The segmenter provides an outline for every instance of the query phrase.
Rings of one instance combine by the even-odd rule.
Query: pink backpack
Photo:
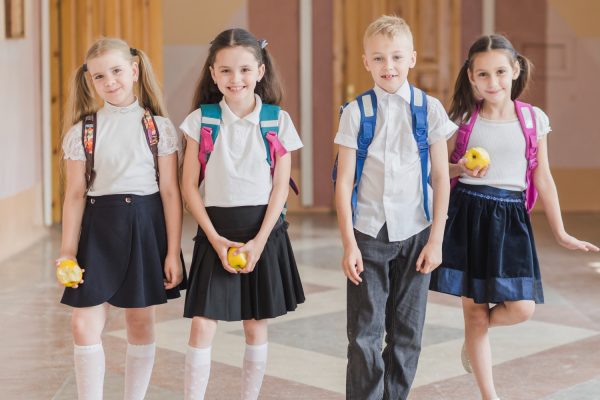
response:
[[[517,115],[525,137],[526,147],[525,156],[527,160],[526,182],[527,186],[525,193],[525,204],[528,214],[533,208],[538,195],[533,181],[533,173],[537,165],[537,132],[533,107],[529,104],[515,100],[514,102]],[[466,152],[470,136],[474,125],[480,110],[480,103],[478,103],[469,121],[461,125],[458,130],[454,149],[450,157],[450,163],[456,163],[463,157]],[[451,186],[454,187],[458,181],[458,177],[451,178]]]

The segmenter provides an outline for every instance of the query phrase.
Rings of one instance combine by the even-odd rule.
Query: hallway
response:
[[[497,387],[502,399],[589,400],[600,398],[600,256],[569,252],[558,247],[553,241],[543,214],[533,216],[545,287],[546,304],[538,308],[532,320],[519,326],[492,330]],[[269,362],[261,399],[299,399],[340,400],[344,398],[346,341],[345,332],[345,280],[340,269],[341,248],[334,217],[326,214],[290,216],[290,233],[308,300],[298,310],[270,323]],[[60,230],[55,226],[50,236],[18,255],[1,263],[0,316],[0,355],[4,361],[0,367],[1,399],[74,399],[76,394],[72,363],[72,340],[70,334],[68,307],[58,304],[61,290],[55,282],[52,260],[59,251]],[[439,399],[456,400],[474,400],[479,398],[472,377],[463,372],[459,355],[462,342],[462,315],[458,299],[430,292],[422,354],[411,400]],[[157,309],[157,358],[147,399],[182,399],[184,358],[190,321],[181,317],[183,301],[179,299]],[[213,349],[213,361],[207,399],[237,399],[244,342],[241,323],[220,323]],[[105,399],[122,399],[125,350],[126,345],[122,311],[112,308],[103,341],[107,357]],[[566,226],[573,234],[595,243],[600,243],[600,214],[565,214]],[[184,255],[190,261],[195,227],[188,215],[184,224]]]

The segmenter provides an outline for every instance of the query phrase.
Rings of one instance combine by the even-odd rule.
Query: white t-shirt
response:
[[[268,204],[269,199],[272,188],[272,181],[269,165],[266,160],[266,148],[260,131],[259,118],[262,102],[259,96],[255,95],[256,103],[254,110],[244,118],[240,118],[231,111],[224,99],[219,103],[222,113],[219,133],[205,170],[205,176],[199,188],[205,206],[233,207]],[[302,148],[302,143],[288,113],[282,110],[279,115],[279,139],[285,149],[289,152]],[[201,110],[197,109],[190,113],[179,127],[192,140],[199,142],[201,125]]]
[[[390,241],[400,241],[410,238],[430,225],[424,214],[420,158],[412,130],[412,120],[410,108],[410,87],[406,80],[396,93],[390,94],[376,86],[377,106],[376,126],[373,141],[369,147],[359,186],[355,225],[355,229],[375,238],[382,227],[386,223]],[[441,103],[435,98],[427,96],[428,124],[428,141],[430,145],[442,140],[447,140],[458,128],[448,117]],[[334,143],[357,150],[357,137],[360,126],[360,111],[356,101],[352,101],[344,110],[340,120],[339,129]],[[429,211],[433,214],[433,197],[431,188],[428,184]]]
[[[156,180],[153,156],[147,142],[142,123],[144,110],[137,101],[126,107],[117,107],[105,102],[104,106],[97,112],[96,142],[94,156],[94,169],[97,175],[87,195],[96,196],[125,193],[139,195],[147,195],[155,193],[159,190]],[[182,146],[181,135],[167,117],[154,116],[159,134],[158,155],[163,156],[181,151]],[[63,142],[64,159],[86,161],[81,136],[81,121],[68,130]]]
[[[472,185],[486,185],[514,191],[522,191],[526,189],[526,176],[527,162],[525,156],[526,145],[525,138],[518,119],[507,121],[499,121],[489,120],[478,116],[473,128],[467,148],[476,147],[483,147],[490,155],[491,163],[486,175],[480,178],[471,177],[464,175],[459,178],[460,182]],[[538,141],[551,131],[548,116],[539,108],[533,106]]]

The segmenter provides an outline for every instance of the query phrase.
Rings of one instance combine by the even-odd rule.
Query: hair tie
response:
[[[135,48],[130,48],[130,54],[133,56],[137,56],[138,54],[138,50]]]
[[[87,72],[88,71],[87,66],[87,65],[85,62],[82,66],[83,72]]]
[[[259,46],[262,48],[260,49],[265,49],[268,44],[268,41],[265,39],[260,39],[258,40]]]

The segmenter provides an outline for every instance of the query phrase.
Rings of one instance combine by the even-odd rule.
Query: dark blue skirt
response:
[[[215,251],[202,230],[198,228],[191,265],[184,312],[184,317],[190,318],[200,316],[215,320],[232,321],[273,318],[287,313],[296,309],[297,305],[304,302],[305,298],[287,230],[287,223],[281,217],[270,234],[260,258],[252,272],[248,274],[231,274],[224,269]],[[206,210],[213,225],[219,234],[230,240],[245,243],[251,239],[258,233],[266,211],[266,206],[224,207],[207,207]]]
[[[93,197],[88,196],[83,217],[77,257],[78,262],[84,269],[84,283],[77,288],[65,288],[61,303],[76,307],[86,307],[95,306],[107,302],[114,306],[124,308],[138,308],[164,303],[170,298],[180,297],[179,290],[185,288],[186,282],[184,266],[184,281],[176,288],[165,290],[163,281],[164,275],[164,262],[167,252],[167,236],[162,202],[159,193],[143,196],[123,194]]]
[[[430,290],[473,299],[477,303],[498,303],[506,301],[533,300],[537,303],[544,303],[540,270],[530,220],[525,208],[522,192],[505,190],[487,186],[469,185],[458,183],[451,193],[443,246],[443,263],[431,273]]]

